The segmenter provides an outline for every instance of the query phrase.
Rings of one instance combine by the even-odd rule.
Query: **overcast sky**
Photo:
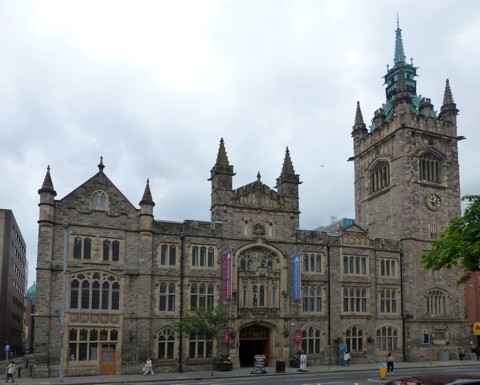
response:
[[[457,133],[468,138],[459,143],[462,194],[480,194],[479,144],[480,134],[478,111],[480,107],[480,4],[479,0],[391,1],[352,0],[312,1],[293,0],[157,1],[0,1],[0,179],[0,208],[12,209],[26,242],[29,262],[29,285],[35,281],[39,190],[49,164],[58,200],[97,173],[100,156],[104,156],[105,173],[138,209],[148,177],[155,203],[154,218],[174,221],[210,219],[210,183],[207,179],[216,159],[220,138],[224,137],[229,163],[235,167],[234,189],[254,181],[259,171],[264,183],[274,188],[288,145],[294,167],[303,182],[300,186],[301,229],[311,229],[330,223],[332,217],[354,217],[353,163],[346,160],[353,155],[351,132],[354,121],[356,102],[360,101],[366,124],[385,100],[383,81],[387,65],[393,65],[395,33],[398,12],[406,57],[418,66],[417,93],[431,99],[437,112],[441,106],[447,77],[459,112]]]

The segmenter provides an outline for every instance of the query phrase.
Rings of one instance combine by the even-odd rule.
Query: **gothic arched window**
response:
[[[83,273],[72,276],[70,295],[70,309],[81,309],[88,310],[92,309],[113,310],[119,310],[120,306],[120,285],[116,278],[104,273],[94,272],[96,273]]]
[[[309,355],[314,354],[320,354],[321,348],[321,330],[316,327],[310,327],[302,331],[302,353],[305,353]]]
[[[162,360],[170,360],[174,359],[174,352],[177,350],[175,345],[178,344],[177,339],[173,330],[169,328],[164,328],[158,332],[156,336],[157,346],[157,359]]]
[[[356,326],[354,326],[349,329],[347,329],[345,334],[346,338],[345,338],[347,346],[349,351],[356,352],[361,352],[363,351],[364,341],[364,333],[362,329]]]
[[[92,209],[95,210],[104,211],[106,210],[108,205],[108,201],[106,193],[103,191],[95,191],[92,196]]]
[[[428,152],[421,155],[419,159],[419,173],[420,179],[425,181],[437,183],[441,181],[441,159],[432,153]]]
[[[385,326],[380,328],[376,332],[376,347],[378,351],[391,352],[397,350],[398,346],[398,336],[399,334],[398,329],[390,326]]]
[[[390,186],[390,176],[389,163],[386,161],[378,161],[370,171],[370,180],[371,192],[375,192],[380,190],[386,187]]]
[[[446,296],[444,291],[438,290],[432,290],[427,293],[425,297],[426,301],[426,314],[433,316],[440,316],[446,314]]]

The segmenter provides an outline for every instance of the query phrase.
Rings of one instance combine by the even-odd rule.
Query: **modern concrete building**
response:
[[[22,354],[25,344],[25,298],[28,275],[28,262],[26,256],[26,245],[12,211],[7,209],[0,209],[0,350],[5,353],[5,346],[8,344],[11,354]]]

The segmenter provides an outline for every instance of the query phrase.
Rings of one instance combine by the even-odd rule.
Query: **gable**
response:
[[[71,208],[75,208],[78,212],[87,213],[94,211],[104,211],[111,216],[117,216],[123,214],[135,214],[138,210],[133,205],[102,171],[98,173],[57,202],[68,206]]]
[[[278,193],[258,180],[247,185],[241,187],[233,191],[232,202],[235,206],[258,208],[273,209],[277,209],[281,208],[281,201]]]

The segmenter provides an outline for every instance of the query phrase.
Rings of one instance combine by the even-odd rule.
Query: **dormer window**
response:
[[[95,191],[92,197],[92,209],[94,210],[105,211],[107,207],[107,196],[105,192],[101,191]]]

